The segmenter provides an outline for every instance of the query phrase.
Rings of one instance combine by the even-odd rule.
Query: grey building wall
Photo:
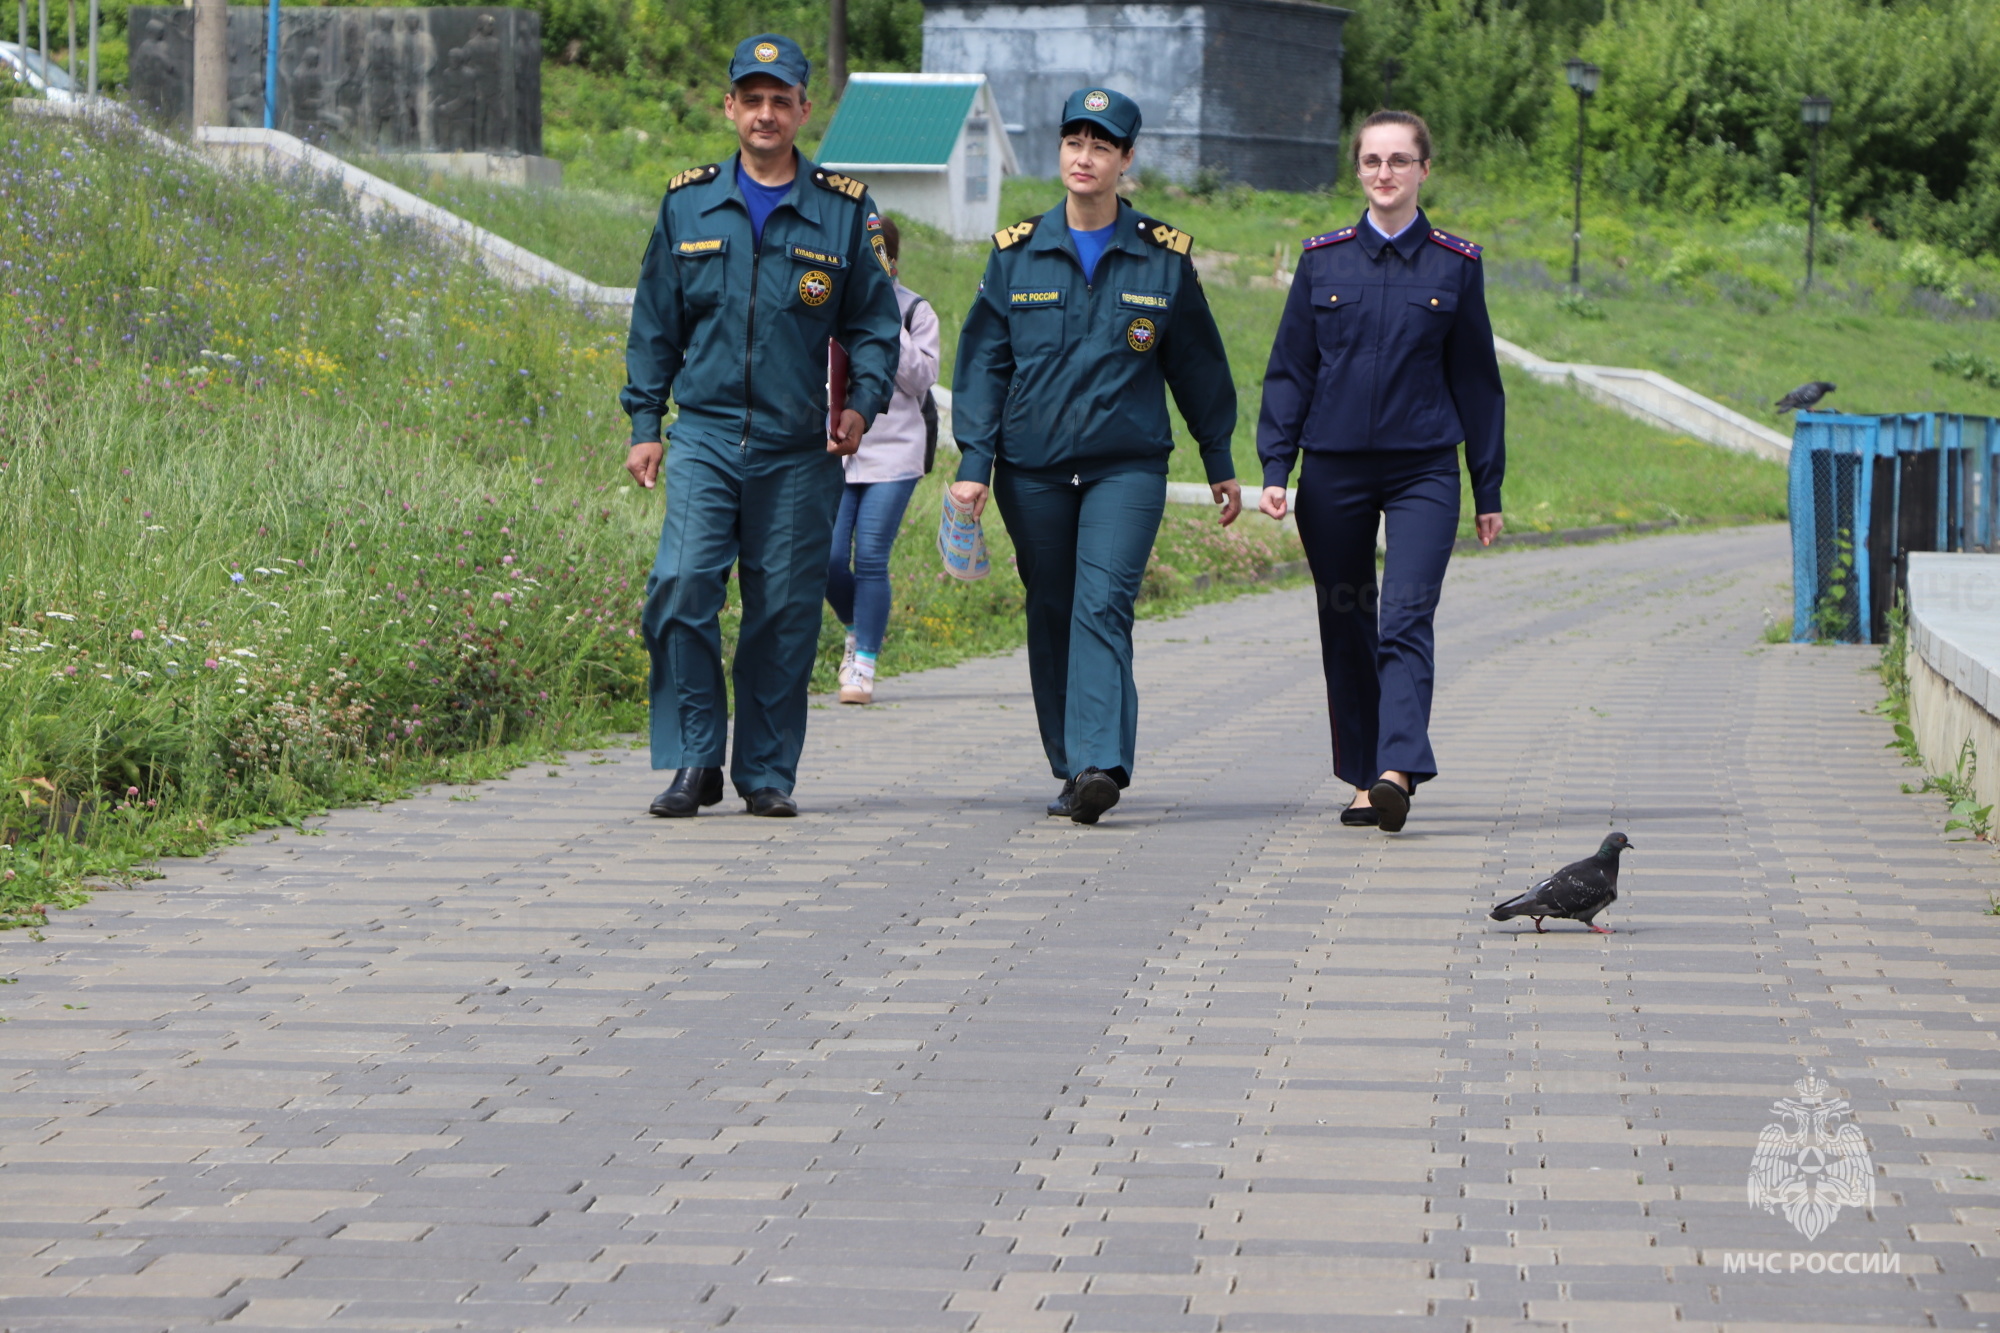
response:
[[[1307,190],[1333,181],[1339,168],[1342,27],[1350,11],[1304,0],[1205,0],[1201,3],[1079,3],[1067,0],[925,0],[924,69],[928,72],[983,72],[990,80],[1024,174],[1054,176],[1061,103],[1078,87],[1106,84],[1136,99],[1145,115],[1138,163],[1187,184],[1206,167],[1224,178],[1261,188]]]

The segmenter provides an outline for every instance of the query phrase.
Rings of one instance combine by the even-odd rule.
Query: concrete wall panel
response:
[[[1330,180],[1338,159],[1341,29],[1348,11],[1298,0],[1212,0],[1181,4],[984,2],[980,0],[926,0],[924,70],[931,72],[982,72],[988,76],[1005,120],[1019,129],[1011,138],[1023,173],[1051,177],[1056,171],[1056,139],[1062,102],[1076,88],[1104,84],[1134,97],[1145,114],[1139,162],[1185,184],[1206,167],[1224,178],[1264,188],[1311,189]]]

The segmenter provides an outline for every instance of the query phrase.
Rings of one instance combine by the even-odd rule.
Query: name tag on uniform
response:
[[[1064,289],[1040,288],[1042,289],[1010,289],[1010,307],[1015,308],[1060,307],[1064,302]]]
[[[684,240],[678,243],[676,250],[682,256],[695,257],[725,253],[727,238],[723,237]]]
[[[1159,312],[1167,311],[1171,304],[1170,297],[1166,293],[1135,291],[1120,291],[1118,301],[1121,307]]]
[[[794,244],[787,247],[787,252],[791,258],[814,265],[830,268],[843,268],[846,262],[843,256]]]

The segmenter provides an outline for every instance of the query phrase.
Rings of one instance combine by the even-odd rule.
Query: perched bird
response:
[[[1490,914],[1493,920],[1506,920],[1525,915],[1533,919],[1537,933],[1545,933],[1543,918],[1574,919],[1582,922],[1596,933],[1609,934],[1612,930],[1594,925],[1593,918],[1616,901],[1620,853],[1632,846],[1623,832],[1609,833],[1594,855],[1569,865],[1533,885],[1526,892],[1496,906]]]
[[[1811,408],[1828,394],[1836,390],[1837,386],[1831,382],[1815,381],[1798,387],[1776,402],[1774,410],[1780,414],[1797,409]]]

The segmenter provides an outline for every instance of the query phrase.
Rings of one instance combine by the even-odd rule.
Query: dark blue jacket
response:
[[[1391,242],[1367,222],[1306,240],[1268,364],[1257,441],[1266,486],[1285,486],[1299,450],[1331,453],[1444,448],[1463,443],[1477,513],[1500,512],[1505,463],[1504,396],[1484,294],[1478,246],[1432,229],[1421,211],[1411,226]]]
[[[759,247],[736,176],[736,159],[679,173],[669,185],[639,275],[626,354],[628,378],[620,403],[631,418],[633,443],[658,441],[670,394],[680,409],[675,431],[696,431],[714,440],[785,450],[825,449],[827,341],[837,338],[851,357],[846,405],[870,423],[889,403],[902,335],[898,305],[880,246],[880,219],[861,182],[822,169],[800,155],[792,190],[768,215]]]
[[[1139,469],[1164,473],[1174,443],[1164,390],[1171,387],[1212,483],[1234,478],[1230,441],[1236,422],[1236,394],[1222,341],[1191,261],[1192,241],[1186,234],[1137,213],[1121,201],[1114,231],[1088,284],[1065,219],[1065,205],[997,233],[981,288],[961,332],[953,384],[953,432],[963,454],[955,479],[988,483],[996,457],[1011,467],[1070,475],[1105,469]]]

